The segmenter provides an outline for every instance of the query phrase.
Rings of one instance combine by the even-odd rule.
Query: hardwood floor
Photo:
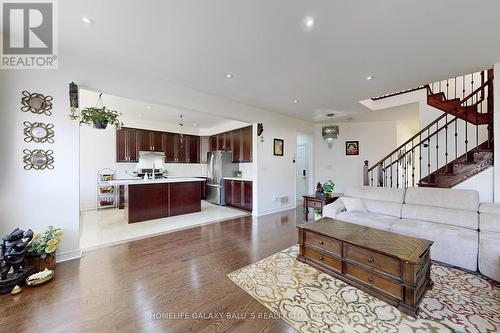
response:
[[[292,328],[280,319],[273,318],[272,313],[233,283],[225,275],[297,243],[297,224],[303,223],[301,207],[294,210],[256,218],[245,217],[199,227],[107,248],[86,252],[81,260],[75,260],[58,264],[55,279],[46,285],[35,288],[26,288],[17,296],[0,295],[0,332],[7,332],[295,332]],[[181,315],[206,316],[212,316],[216,313],[230,314],[234,318],[182,319]]]

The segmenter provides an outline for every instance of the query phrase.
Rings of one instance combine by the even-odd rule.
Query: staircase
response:
[[[389,97],[418,89],[427,89],[427,104],[444,112],[440,116],[403,144],[390,153],[381,160],[370,167],[367,160],[364,166],[364,185],[374,186],[406,188],[413,186],[451,188],[488,168],[493,165],[493,69],[434,83],[413,89],[376,98],[373,100]]]

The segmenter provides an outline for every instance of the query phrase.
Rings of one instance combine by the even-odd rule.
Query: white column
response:
[[[500,136],[500,63],[494,64],[494,118],[493,129],[494,137]],[[498,139],[495,139],[494,150],[494,202],[500,202],[500,146],[498,143]]]

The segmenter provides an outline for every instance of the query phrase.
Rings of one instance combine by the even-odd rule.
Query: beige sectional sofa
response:
[[[479,209],[480,222],[479,245],[479,271],[483,274],[495,280],[500,282],[500,204],[485,203],[481,203]]]
[[[397,189],[378,187],[359,187],[349,189],[343,193],[346,198],[359,198],[363,202],[365,209],[356,211],[346,211],[342,198],[324,207],[323,212],[324,216],[416,237],[428,239],[435,241],[430,251],[432,259],[470,270],[474,271],[478,270],[478,254],[480,264],[479,268],[482,273],[496,280],[500,280],[499,264],[500,244],[500,205],[486,204],[481,205],[484,215],[481,220],[481,236],[479,220],[479,195],[477,191],[448,189],[422,188]]]

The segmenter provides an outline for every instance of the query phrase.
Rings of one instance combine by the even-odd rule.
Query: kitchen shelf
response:
[[[112,169],[106,168],[97,171],[97,193],[96,197],[97,203],[97,209],[108,208],[115,208],[117,204],[117,190],[116,186],[110,185],[108,181],[116,180],[116,171]]]

